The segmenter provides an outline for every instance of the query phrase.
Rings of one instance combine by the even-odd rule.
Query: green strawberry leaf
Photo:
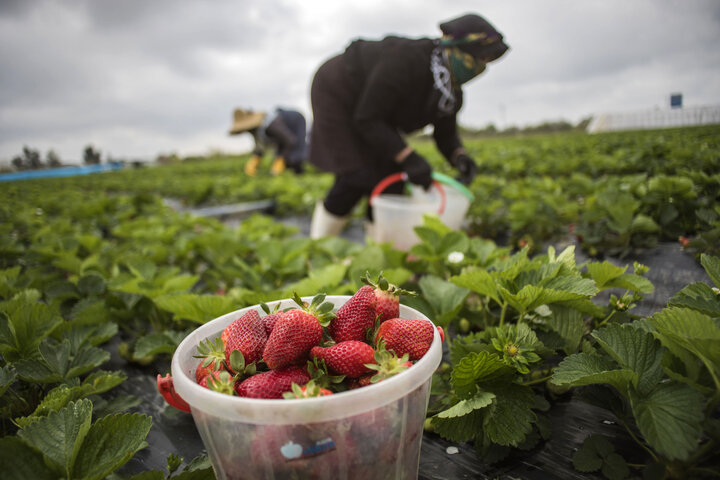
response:
[[[491,404],[496,395],[490,392],[479,391],[472,397],[461,401],[449,408],[440,412],[436,416],[439,418],[451,418],[464,416],[475,410],[481,409]]]
[[[680,358],[688,362],[692,359],[687,357],[688,352],[700,359],[709,371],[716,384],[716,388],[720,388],[720,325],[708,316],[696,311],[677,307],[669,307],[647,319],[654,329],[653,334],[661,341],[663,345]]]
[[[638,427],[648,443],[657,451],[669,459],[686,460],[697,448],[698,440],[702,432],[704,418],[704,398],[702,394],[687,385],[674,383],[664,383],[659,385],[646,396],[641,396],[631,389],[630,401],[633,413]]]
[[[6,361],[10,362],[25,358],[30,358],[34,356],[41,341],[53,332],[55,328],[63,323],[63,319],[58,313],[39,301],[39,292],[32,290],[27,290],[18,294],[9,301],[0,302],[0,353]]]
[[[46,465],[41,454],[35,450],[31,448],[18,437],[10,436],[0,437],[0,464],[3,465],[3,478],[7,480],[56,480],[61,473],[53,471]]]
[[[167,353],[172,354],[188,333],[184,331],[167,330],[160,333],[151,333],[138,338],[134,350],[134,357],[139,358],[159,354]]]
[[[615,288],[628,290],[640,293],[651,293],[655,290],[653,285],[647,278],[634,274],[626,273],[617,277],[606,283],[604,289]]]
[[[606,284],[624,274],[627,269],[627,266],[622,267],[614,265],[608,261],[601,262],[592,262],[587,264],[587,270],[599,290],[607,289]]]
[[[469,267],[459,275],[451,277],[450,281],[459,287],[464,288],[483,296],[488,296],[496,302],[501,304],[501,301],[494,277],[488,271],[474,267]]]
[[[431,422],[433,431],[445,439],[454,442],[463,442],[470,441],[481,435],[482,437],[484,412],[480,409],[471,411],[466,415],[454,417],[443,417],[433,416]]]
[[[18,436],[26,443],[42,454],[53,470],[60,472],[67,478],[72,478],[73,466],[80,451],[84,439],[91,427],[92,405],[91,400],[84,399],[77,402],[72,402],[58,412],[52,412],[45,417],[41,418],[18,431]]]
[[[592,336],[597,340],[602,347],[622,368],[630,370],[636,373],[633,385],[641,394],[650,391],[661,380],[663,373],[661,362],[663,352],[658,343],[651,334],[630,325],[612,324],[592,332]]]
[[[471,353],[461,359],[459,363],[455,366],[451,374],[451,383],[457,396],[462,399],[466,399],[475,395],[479,384],[509,373],[515,371],[504,364],[501,358],[497,354],[484,351],[477,353]]]
[[[10,365],[4,365],[0,370],[0,398],[4,394],[7,389],[14,383],[17,377],[17,373],[11,369]]]
[[[717,288],[720,288],[720,257],[716,256],[711,256],[707,254],[701,254],[701,264],[704,268],[710,278],[713,282]]]
[[[140,450],[148,446],[145,441],[152,424],[152,418],[146,415],[138,414],[119,414],[104,417],[95,422],[88,431],[72,471],[74,478],[78,478],[98,480],[102,479],[126,463]]]
[[[564,342],[563,350],[568,355],[576,352],[585,333],[585,325],[582,314],[578,310],[557,305],[553,305],[551,309],[552,314],[545,319],[546,324],[554,331],[558,333]]]
[[[436,314],[433,318],[435,325],[446,326],[452,319],[456,317],[469,293],[467,289],[459,287],[439,277],[431,275],[424,275],[419,282],[419,286],[425,299],[426,299]]]
[[[534,403],[534,394],[532,388],[512,383],[504,383],[489,388],[496,397],[489,408],[485,412],[483,427],[485,433],[491,441],[499,445],[516,447],[525,440],[526,436],[532,431],[532,426],[538,417],[532,410]]]
[[[234,299],[228,296],[214,295],[201,295],[186,293],[172,293],[155,297],[153,301],[161,309],[173,313],[177,319],[188,320],[199,324],[203,324],[211,320],[234,310],[236,306]]]
[[[617,364],[599,355],[583,353],[577,353],[569,356],[562,360],[552,375],[552,383],[559,385],[567,384],[573,386],[579,386],[608,383],[625,396],[627,396],[628,384],[636,381],[637,374],[630,369],[619,369]]]
[[[574,453],[572,459],[574,468],[581,472],[593,472],[601,469],[606,457],[615,451],[613,444],[604,436],[595,434],[586,438],[579,449]]]
[[[673,296],[668,302],[668,306],[686,308],[698,311],[712,317],[720,317],[720,297],[708,284],[701,282],[695,282],[686,286]]]

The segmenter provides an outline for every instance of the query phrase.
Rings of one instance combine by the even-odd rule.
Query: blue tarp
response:
[[[37,170],[24,171],[2,174],[0,174],[0,182],[7,181],[12,181],[42,178],[64,177],[82,175],[122,169],[124,165],[120,162],[108,162],[110,163],[101,164],[74,166]]]

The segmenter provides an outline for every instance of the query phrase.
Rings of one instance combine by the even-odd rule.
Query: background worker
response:
[[[339,234],[357,203],[364,197],[368,197],[375,185],[390,174],[405,171],[410,182],[426,188],[430,187],[432,169],[426,160],[406,143],[402,136],[432,124],[434,141],[439,151],[459,173],[459,181],[470,183],[477,172],[476,162],[466,153],[458,136],[456,116],[462,105],[462,85],[484,71],[487,64],[501,57],[508,49],[501,34],[483,18],[473,13],[439,24],[443,35],[440,39],[421,38],[413,39],[391,36],[378,41],[354,40],[341,55],[329,59],[316,71],[311,88],[313,124],[310,140],[309,161],[320,169],[335,174],[335,182],[323,201],[316,204],[311,224],[310,237],[315,238]],[[394,184],[386,192],[402,189],[402,184]],[[372,210],[368,206],[367,220],[372,223]]]
[[[275,150],[275,156],[270,170],[272,174],[277,175],[283,172],[287,166],[297,174],[304,172],[304,163],[307,157],[306,120],[300,112],[288,109],[278,108],[270,115],[263,112],[254,112],[250,110],[235,109],[233,117],[233,123],[229,132],[232,135],[248,132],[253,136],[254,146],[251,157],[245,167],[245,173],[250,176],[255,176],[265,151],[272,148]]]

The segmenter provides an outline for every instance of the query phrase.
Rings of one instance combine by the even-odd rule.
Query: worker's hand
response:
[[[477,174],[477,165],[471,157],[464,153],[459,153],[454,160],[454,167],[459,171],[458,181],[465,185],[469,185]]]
[[[271,173],[274,175],[278,175],[282,173],[285,169],[286,165],[284,158],[281,156],[277,156],[274,160],[271,166]]]
[[[406,173],[409,181],[414,184],[422,186],[426,190],[429,188],[432,182],[432,176],[431,178],[432,169],[426,160],[420,155],[413,151],[400,163],[401,166]]]
[[[245,166],[245,172],[248,176],[253,177],[257,174],[258,167],[261,160],[260,156],[256,155],[252,155],[248,162]]]

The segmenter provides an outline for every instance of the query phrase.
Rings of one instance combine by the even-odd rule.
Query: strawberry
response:
[[[304,368],[294,365],[264,372],[249,377],[236,385],[235,390],[238,396],[251,398],[278,399],[282,398],[284,393],[292,390],[292,384],[304,385],[310,380],[310,376]]]
[[[399,317],[399,299],[401,295],[416,296],[416,292],[402,289],[397,286],[390,283],[380,274],[376,282],[373,282],[370,278],[368,271],[361,280],[368,285],[371,286],[376,297],[376,312],[379,317],[378,324],[386,320]]]
[[[316,358],[323,359],[330,370],[334,373],[352,378],[356,378],[371,371],[364,365],[374,363],[374,349],[369,345],[363,342],[355,340],[349,340],[326,347],[317,346],[312,348],[310,352],[311,357]]]
[[[230,358],[231,354],[235,349],[242,353],[245,366],[254,363],[261,359],[268,338],[264,324],[256,310],[250,310],[226,327],[221,336],[225,344],[225,357],[226,365],[231,366]]]
[[[373,371],[373,375],[369,379],[369,383],[376,383],[390,377],[398,374],[404,371],[408,368],[412,366],[412,362],[408,360],[409,356],[406,352],[399,358],[394,352],[386,350],[384,341],[380,341],[374,355],[374,363],[368,364],[368,368]],[[357,386],[367,386],[368,379],[364,377],[362,382]]]
[[[291,391],[283,393],[283,398],[288,399],[293,399],[310,398],[331,395],[334,393],[328,389],[318,386],[312,379],[303,386],[298,385],[296,382],[291,385]]]
[[[323,333],[323,327],[329,322],[332,317],[333,304],[329,302],[324,302],[325,295],[321,294],[314,297],[311,303],[306,306],[296,293],[295,302],[302,307],[283,311],[277,320],[267,341],[263,354],[263,358],[267,366],[272,369],[278,369],[289,365],[298,364],[306,361],[312,347],[321,344]]]
[[[368,331],[373,329],[376,317],[376,298],[372,287],[367,285],[362,287],[343,305],[336,311],[336,317],[330,324],[329,329],[329,333],[335,342],[341,342],[351,340],[363,341],[366,337]]]
[[[212,371],[207,375],[198,383],[202,386],[211,390],[230,395],[234,395],[235,379],[226,371]]]
[[[266,314],[266,315],[262,317],[263,323],[265,327],[266,332],[269,336],[276,322],[280,315],[279,308],[280,304],[279,303],[275,306],[273,310],[270,310],[269,306],[262,302],[261,307]]]
[[[421,359],[429,349],[434,337],[435,329],[431,322],[425,320],[393,318],[386,321],[381,324],[378,329],[375,338],[376,345],[381,342],[384,342],[387,349],[394,351],[396,355],[400,356],[408,354],[410,360],[415,361]]]
[[[199,354],[194,356],[196,358],[201,358],[202,360],[198,365],[195,372],[196,380],[198,383],[209,373],[215,371],[226,370],[225,359],[225,344],[221,338],[217,338],[213,340],[209,339],[200,342],[197,348]]]
[[[206,366],[204,361],[199,363],[196,369],[195,376],[197,383],[200,383],[207,375],[211,373],[215,373],[221,371],[225,371],[224,365],[223,367],[222,363],[218,369],[212,362]]]

